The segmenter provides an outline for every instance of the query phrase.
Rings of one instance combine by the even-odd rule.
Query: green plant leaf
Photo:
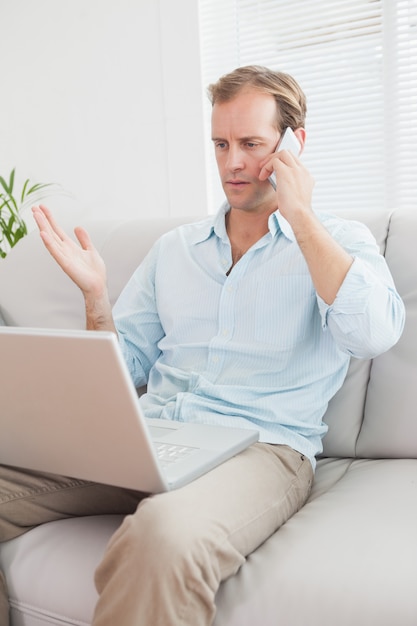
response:
[[[22,204],[24,200],[26,195],[26,190],[28,185],[30,181],[29,177],[24,183],[22,190],[21,197],[21,202]]]
[[[7,200],[3,194],[0,194],[0,203],[1,201],[0,208],[0,212],[7,204]]]
[[[6,192],[6,193],[10,193],[8,191],[8,185],[3,177],[0,176],[0,183],[3,188]]]
[[[13,247],[20,239],[22,239],[27,233],[27,232],[26,228],[20,227],[14,233]]]
[[[16,202],[13,196],[7,195],[8,196],[3,196],[2,200],[3,200],[2,208],[5,206],[7,206],[8,211],[12,213],[18,213],[18,207]]]
[[[27,192],[27,196],[43,188],[53,185],[53,183],[40,183],[33,185]]]
[[[9,217],[9,219],[7,225],[7,230],[9,233],[13,231],[13,227],[16,222],[16,216],[13,214],[12,213]]]
[[[13,191],[14,182],[15,174],[15,168],[13,168],[10,174],[9,181],[9,183],[6,182],[4,178],[0,176],[0,183],[2,187],[3,187],[7,194],[12,195]]]
[[[31,200],[27,197],[36,194],[32,201],[36,201],[44,196],[43,190],[49,187],[57,187],[62,194],[63,192],[59,185],[52,183],[38,183],[31,185],[30,178],[26,179],[19,195],[15,198],[14,193],[16,168],[13,168],[9,176],[8,182],[4,177],[0,177],[0,189],[4,192],[0,194],[0,258],[4,258],[7,254],[8,250],[14,246],[21,239],[28,233],[26,222],[22,219],[21,214],[25,211]]]
[[[14,182],[15,176],[15,168],[13,168],[10,174],[9,185],[9,187],[8,192],[11,197],[13,193]]]

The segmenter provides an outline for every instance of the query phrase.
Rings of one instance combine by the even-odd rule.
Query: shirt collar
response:
[[[279,210],[277,210],[270,215],[268,222],[268,226],[272,236],[275,236],[280,230],[286,238],[293,242],[295,241],[295,236],[291,226],[287,220],[280,214]]]
[[[204,220],[193,225],[195,229],[191,239],[191,244],[198,244],[210,238],[214,233],[223,241],[227,242],[228,240],[225,223],[225,216],[230,207],[226,201],[216,214]]]
[[[202,242],[211,237],[214,232],[222,241],[227,242],[228,238],[225,222],[225,215],[230,210],[230,206],[226,201],[214,216],[196,224],[196,230],[192,239],[192,243],[197,244]],[[295,241],[295,235],[288,221],[280,214],[279,209],[269,216],[268,223],[268,228],[273,238],[281,232],[288,239],[293,242]]]

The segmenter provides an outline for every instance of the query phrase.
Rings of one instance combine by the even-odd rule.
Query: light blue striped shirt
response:
[[[261,441],[286,444],[304,454],[315,464],[315,457],[322,449],[321,439],[328,427],[321,421],[328,402],[343,382],[351,356],[369,358],[388,349],[399,339],[404,323],[404,306],[395,289],[390,273],[373,237],[364,225],[325,214],[317,214],[328,231],[353,256],[354,261],[333,304],[329,307],[316,293],[305,261],[288,222],[277,212],[269,217],[269,232],[248,250],[227,276],[232,263],[230,243],[226,232],[224,214],[229,208],[225,205],[216,216],[175,229],[160,238],[131,278],[114,307],[114,316],[124,357],[136,385],[149,385],[141,402],[147,416],[173,420],[191,421],[259,429]]]

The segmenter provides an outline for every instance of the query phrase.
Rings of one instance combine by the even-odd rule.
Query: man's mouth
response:
[[[241,180],[237,180],[231,179],[232,180],[227,180],[226,183],[229,186],[237,188],[242,187],[248,184],[249,184],[248,181]]]

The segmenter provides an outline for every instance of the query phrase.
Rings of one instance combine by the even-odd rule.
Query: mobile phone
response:
[[[287,127],[284,132],[274,152],[278,152],[282,150],[287,150],[293,154],[298,157],[301,151],[301,145],[296,136],[290,127]],[[274,171],[268,179],[275,190],[276,188],[276,176]]]

